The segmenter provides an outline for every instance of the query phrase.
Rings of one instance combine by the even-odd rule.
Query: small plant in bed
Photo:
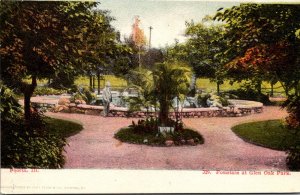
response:
[[[133,120],[132,124],[128,127],[120,129],[115,135],[115,138],[123,142],[131,143],[136,144],[142,144],[154,146],[164,146],[168,145],[169,146],[173,145],[177,146],[184,145],[192,145],[203,144],[204,140],[202,136],[197,132],[191,129],[183,128],[183,123],[177,123],[170,119],[168,122],[167,126],[174,126],[174,132],[159,133],[158,127],[159,121],[153,118],[148,118],[144,120],[139,120],[136,124]]]

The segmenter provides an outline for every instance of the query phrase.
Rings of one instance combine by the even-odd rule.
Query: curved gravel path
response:
[[[194,170],[201,170],[205,169],[214,170],[268,170],[272,169],[281,170],[286,170],[285,161],[286,154],[281,151],[277,151],[250,144],[245,142],[238,137],[231,131],[231,127],[237,124],[246,122],[282,118],[286,116],[286,112],[277,107],[265,107],[263,113],[259,114],[255,114],[243,117],[223,117],[201,118],[194,118],[184,119],[184,123],[188,126],[200,132],[205,140],[205,144],[194,146],[166,147],[155,147],[123,143],[113,138],[114,133],[119,129],[130,124],[132,120],[137,120],[130,118],[105,117],[79,114],[57,113],[47,113],[47,115],[53,117],[77,120],[83,123],[84,129],[78,134],[67,139],[69,144],[65,148],[66,163],[64,168],[95,168],[130,169],[171,169]]]

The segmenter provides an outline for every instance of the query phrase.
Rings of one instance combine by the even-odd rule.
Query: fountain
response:
[[[231,116],[242,116],[255,113],[259,113],[263,111],[263,104],[259,102],[244,100],[228,99],[229,105],[223,107],[222,105],[214,104],[208,101],[209,107],[205,107],[199,104],[196,97],[187,97],[182,101],[180,101],[176,98],[173,99],[172,108],[169,114],[171,118],[175,118],[176,115],[181,117],[200,117]],[[138,97],[138,92],[133,88],[127,88],[121,92],[119,91],[112,91],[112,100],[110,110],[110,116],[129,117],[138,117],[157,116],[158,114],[154,109],[146,110],[145,108],[141,108],[140,111],[130,111],[128,107],[127,99],[134,97]],[[103,109],[102,102],[102,90],[100,94],[96,95],[96,101],[93,101],[94,105],[81,104],[67,103],[62,111],[66,112],[78,112],[88,114],[98,115]],[[32,97],[32,103],[41,107],[46,107],[48,108],[62,106],[58,105],[59,99],[64,98],[70,98],[70,96],[65,94],[60,96],[44,96]],[[55,109],[60,111],[62,109]],[[94,104],[97,102],[97,105]],[[65,109],[67,105],[67,109]]]

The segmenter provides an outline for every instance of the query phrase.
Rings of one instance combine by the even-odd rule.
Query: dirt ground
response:
[[[264,112],[260,114],[255,114],[242,117],[222,117],[200,118],[192,118],[184,119],[184,124],[198,131],[205,138],[205,143],[201,145],[191,146],[156,147],[123,143],[113,138],[114,134],[122,127],[128,126],[132,120],[137,120],[132,118],[110,117],[105,118],[101,116],[96,116],[80,114],[56,113],[47,113],[47,115],[59,118],[71,119],[79,121],[83,124],[84,128],[80,133],[67,139],[68,144],[65,148],[66,163],[64,168],[86,168],[109,169],[130,169],[183,170],[201,170],[205,169],[214,170],[286,170],[285,161],[286,156],[285,152],[273,150],[247,143],[238,137],[232,132],[231,127],[237,124],[246,122],[273,119],[279,119],[283,118],[287,115],[286,111],[282,110],[278,107],[264,107]]]

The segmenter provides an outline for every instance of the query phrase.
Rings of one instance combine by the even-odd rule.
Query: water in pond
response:
[[[138,93],[134,91],[129,91],[131,92],[126,91],[121,93],[122,92],[116,91],[112,91],[112,104],[119,107],[128,107],[128,102],[127,104],[126,99],[128,99],[138,97]],[[194,97],[188,97],[182,102],[181,102],[176,98],[173,99],[172,106],[174,108],[178,107],[181,108],[181,107],[188,108],[194,108],[201,107],[201,105],[199,105],[196,98]],[[95,103],[100,104],[102,104],[102,90],[99,96],[98,94]]]

